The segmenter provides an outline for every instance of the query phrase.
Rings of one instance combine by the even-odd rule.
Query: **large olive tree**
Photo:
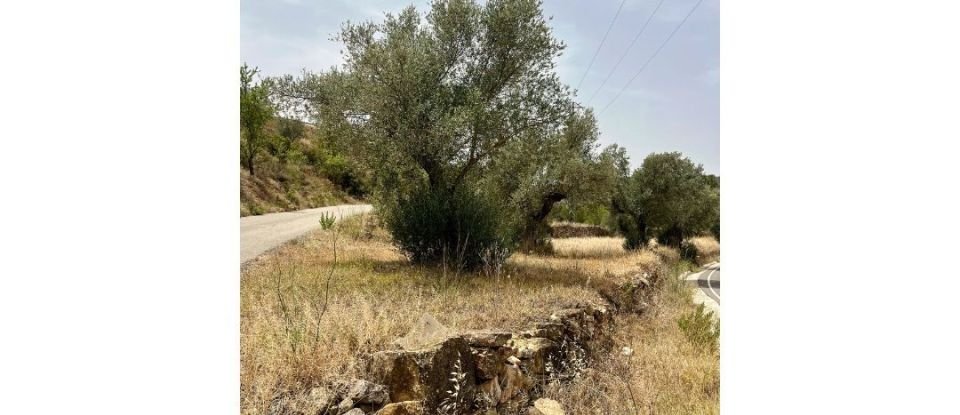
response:
[[[418,173],[430,188],[449,191],[476,177],[512,142],[553,133],[572,111],[568,88],[562,85],[554,71],[554,60],[565,46],[554,38],[542,14],[540,0],[492,0],[482,4],[469,0],[441,0],[434,2],[424,18],[411,6],[396,15],[387,15],[384,23],[346,23],[339,37],[345,47],[345,70],[352,78],[347,105],[341,112],[353,118],[347,121],[362,128],[363,134],[353,134],[353,145],[379,166],[394,166],[393,172]]]
[[[382,22],[345,23],[337,39],[344,44],[344,67],[322,74],[306,73],[297,80],[290,77],[276,80],[278,94],[295,102],[306,102],[320,129],[351,149],[353,157],[375,173],[375,198],[401,247],[412,247],[411,258],[425,261],[450,251],[470,255],[483,250],[490,241],[477,240],[495,234],[472,226],[479,224],[511,228],[512,223],[475,208],[480,205],[502,210],[488,203],[492,196],[481,191],[484,179],[499,161],[515,156],[527,157],[536,149],[544,138],[557,136],[574,111],[569,88],[563,85],[554,71],[554,62],[565,46],[553,37],[538,0],[493,0],[482,3],[471,0],[437,0],[423,16],[410,6],[396,15],[388,14]],[[414,227],[396,222],[429,211],[431,215]],[[498,233],[512,238],[516,229]]]

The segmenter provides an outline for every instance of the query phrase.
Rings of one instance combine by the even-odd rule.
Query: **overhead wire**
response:
[[[631,49],[636,43],[644,32],[664,1],[665,0],[659,0],[656,7],[641,27],[641,28],[614,66],[610,71],[601,84],[587,102],[592,101],[602,89],[603,87],[609,80],[626,57]]]
[[[622,9],[626,1],[627,0],[622,0],[609,26],[594,54],[583,75],[577,85],[576,89],[580,90],[579,89],[585,79],[597,57],[604,44]]]
[[[659,53],[679,30],[704,0],[698,0],[698,1],[685,16],[681,21],[648,59],[644,63],[636,73],[613,98],[598,114],[602,113],[614,103],[629,86],[643,71],[648,65]]]

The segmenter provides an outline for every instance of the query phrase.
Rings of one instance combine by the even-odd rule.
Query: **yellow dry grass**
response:
[[[509,262],[500,277],[488,277],[476,274],[456,275],[453,271],[440,268],[412,266],[392,246],[382,229],[366,236],[356,220],[343,222],[339,231],[319,231],[304,240],[286,246],[243,270],[241,284],[241,407],[244,414],[264,414],[275,396],[358,374],[358,358],[367,353],[387,348],[392,341],[406,333],[423,313],[429,313],[452,329],[500,328],[514,330],[525,328],[554,311],[590,301],[603,301],[582,273],[556,266],[550,273],[537,266]],[[323,308],[327,281],[332,269],[327,307]],[[336,239],[336,268],[333,247]]]
[[[572,237],[568,238],[552,238],[551,243],[554,251],[554,255],[566,258],[600,258],[622,256],[628,253],[623,249],[624,238],[620,237]]]
[[[601,300],[597,290],[641,272],[663,266],[661,258],[677,254],[670,250],[613,253],[614,238],[587,238],[565,258],[515,254],[498,277],[470,274],[459,275],[444,268],[413,266],[392,245],[388,234],[375,225],[375,218],[367,216],[342,221],[333,230],[316,232],[308,237],[285,246],[243,269],[241,283],[241,413],[266,414],[273,398],[285,393],[295,393],[316,385],[360,375],[360,356],[389,347],[391,342],[406,333],[423,313],[429,313],[452,329],[521,329],[559,309]],[[659,413],[710,413],[708,401],[713,395],[717,356],[701,355],[677,335],[676,316],[687,307],[680,302],[657,301],[666,305],[643,318],[626,316],[614,337],[620,343],[634,345],[636,366],[631,378],[640,399]],[[605,402],[628,402],[627,390],[599,377],[596,385],[576,381],[550,397],[562,401],[570,413],[622,413],[623,406],[591,402],[589,389],[606,388]],[[616,356],[597,360],[595,375],[615,369]],[[611,412],[579,412],[594,407],[616,409]],[[329,298],[323,306],[329,276]],[[692,396],[692,402],[681,399],[684,394]]]
[[[720,256],[720,244],[713,236],[700,236],[690,238],[686,241],[693,246],[696,251],[697,255],[696,261],[700,264],[705,264],[714,261],[718,261]]]
[[[615,347],[605,355],[596,357],[588,370],[572,382],[564,384],[552,384],[546,388],[545,396],[559,401],[569,414],[597,415],[618,414],[719,414],[719,352],[696,346],[687,339],[677,324],[678,319],[696,308],[690,299],[689,287],[675,280],[667,280],[657,289],[656,302],[652,311],[641,316],[630,314],[621,316],[613,337]],[[629,347],[633,353],[626,357],[621,347]]]

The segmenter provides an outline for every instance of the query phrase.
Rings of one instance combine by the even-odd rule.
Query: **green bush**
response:
[[[678,320],[678,324],[687,339],[698,346],[708,348],[712,351],[716,350],[719,346],[719,320],[714,320],[712,311],[705,311],[704,304],[698,304],[697,308],[691,312],[681,316]]]
[[[339,154],[325,157],[322,164],[322,169],[325,175],[336,185],[351,195],[359,197],[365,195],[367,191],[366,187],[360,177],[358,172],[353,164],[349,162],[346,158]]]
[[[647,236],[645,227],[642,227],[634,217],[626,214],[617,215],[616,222],[617,228],[620,234],[625,238],[624,245],[624,249],[633,250],[642,248],[647,243]]]
[[[461,188],[453,192],[443,189],[420,188],[386,209],[385,222],[398,246],[414,263],[447,263],[466,270],[476,269],[484,264],[484,253],[494,249],[511,249],[513,238],[507,237],[504,231],[505,227],[495,205],[475,192],[464,190]]]

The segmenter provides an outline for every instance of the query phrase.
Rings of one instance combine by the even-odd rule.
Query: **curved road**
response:
[[[319,221],[323,214],[335,214],[338,220],[354,215],[373,211],[372,205],[363,205],[340,205],[289,212],[284,212],[242,217],[240,219],[240,263],[242,264],[255,258],[261,254],[290,240],[295,239],[319,227]]]
[[[697,289],[694,295],[694,300],[699,303],[703,303],[709,310],[713,310],[718,317],[720,313],[720,263],[714,263],[705,266],[703,270],[697,273],[691,274],[686,277],[687,281],[696,284]]]

